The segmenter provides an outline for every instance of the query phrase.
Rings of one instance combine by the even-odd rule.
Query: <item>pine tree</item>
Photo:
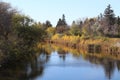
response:
[[[68,28],[67,25],[65,18],[65,15],[63,13],[62,18],[63,19],[60,18],[57,23],[56,28],[57,33],[64,33],[67,29]]]
[[[114,25],[115,23],[115,16],[114,12],[111,8],[111,7],[110,3],[105,10],[104,13],[104,17],[108,25]]]
[[[115,31],[115,25],[114,27],[115,23],[115,16],[114,12],[111,8],[111,7],[110,3],[105,10],[104,13],[103,25],[104,27],[104,34],[107,36],[112,37],[116,34],[114,33]]]
[[[62,25],[68,25],[66,23],[65,16],[63,13],[62,18]]]

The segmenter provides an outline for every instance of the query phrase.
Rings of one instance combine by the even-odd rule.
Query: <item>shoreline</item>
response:
[[[50,40],[47,42],[53,44],[57,44],[61,45],[75,49],[82,49],[89,50],[89,48],[90,46],[92,50],[93,49],[95,51],[100,51],[101,49],[102,53],[114,55],[120,54],[120,39],[118,38],[108,38],[106,39],[82,39],[77,42],[76,43],[64,40]]]

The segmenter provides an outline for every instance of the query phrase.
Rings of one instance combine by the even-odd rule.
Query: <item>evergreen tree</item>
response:
[[[65,16],[63,13],[62,18],[62,25],[68,25],[66,23]]]
[[[111,8],[111,7],[110,3],[105,10],[104,13],[104,20],[103,21],[104,25],[103,23],[104,29],[104,34],[107,36],[112,37],[116,34],[114,33],[115,31],[115,25],[114,27],[115,21],[115,16],[114,12]]]
[[[65,19],[65,15],[63,13],[62,18],[61,20],[61,18],[59,19],[57,24],[56,27],[61,26],[66,26],[67,24]]]
[[[57,23],[56,28],[56,32],[59,33],[63,33],[68,29],[67,24],[65,19],[65,15],[63,13],[62,18],[63,19],[60,18]]]
[[[43,24],[42,28],[43,26],[43,30],[45,30],[49,28],[50,27],[52,27],[52,25],[50,21],[48,20],[44,23]]]
[[[58,22],[56,26],[57,27],[62,25],[62,22],[61,17],[58,21]]]
[[[114,12],[111,8],[111,7],[110,3],[105,10],[104,12],[104,16],[106,21],[108,25],[114,25],[115,23],[115,16]]]
[[[45,23],[47,28],[49,27],[53,27],[52,26],[51,22],[47,20],[46,23]]]

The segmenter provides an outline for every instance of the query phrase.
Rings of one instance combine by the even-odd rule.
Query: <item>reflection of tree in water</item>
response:
[[[116,66],[117,67],[119,71],[120,69],[120,61],[117,61],[110,58],[107,58],[103,56],[99,55],[101,52],[101,47],[98,45],[94,45],[94,48],[90,48],[90,50],[88,46],[88,53],[90,54],[82,54],[83,59],[87,60],[91,63],[98,65],[101,65],[104,69],[105,76],[109,79],[111,79],[115,70]],[[65,53],[64,48],[60,47],[59,47],[58,51],[57,49],[59,55],[60,55],[61,58],[61,54],[66,54],[66,51]],[[74,54],[78,53],[82,53],[80,52],[79,52],[75,51],[77,52],[72,52],[70,53],[74,53],[73,56]],[[64,57],[62,55],[63,59],[63,60],[65,59],[63,58],[67,56],[64,55]],[[69,51],[74,51],[72,50],[66,50]],[[77,57],[78,56],[79,57],[77,54],[76,59]],[[98,53],[98,56],[95,55],[97,55]],[[89,52],[90,51],[92,52]]]
[[[41,75],[42,76],[44,68],[44,64],[49,60],[49,56],[46,55],[49,54],[44,51],[42,49],[40,53],[39,51],[39,56],[32,52],[35,52],[33,51],[30,53],[18,56],[21,58],[17,59],[16,59],[5,61],[6,62],[2,64],[0,68],[0,79],[3,80],[27,80],[31,79],[29,80],[33,79],[32,80],[36,77]],[[40,57],[43,56],[45,57]]]
[[[120,71],[120,61],[117,61],[116,63],[118,71]]]
[[[64,50],[60,48],[58,51],[59,57],[63,59],[63,61],[65,61],[67,52]]]
[[[105,74],[108,79],[111,79],[112,77],[112,75],[115,69],[115,63],[116,61],[105,58],[100,58],[93,56],[88,56],[90,55],[86,56],[86,58],[85,59],[90,61],[91,63],[99,65],[102,65],[103,69],[104,67]]]
[[[39,55],[39,59],[43,62],[42,60],[45,60],[43,61],[48,62],[50,57],[49,55],[51,54],[51,51],[47,51],[47,50],[43,48],[44,49],[41,49],[42,52],[40,56]]]
[[[113,74],[115,67],[114,63],[116,62],[113,61],[107,60],[103,63],[103,67],[105,71],[106,77],[110,80]]]

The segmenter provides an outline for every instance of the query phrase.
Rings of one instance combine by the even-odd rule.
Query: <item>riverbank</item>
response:
[[[114,55],[120,54],[120,39],[118,38],[110,38],[104,37],[90,38],[84,38],[77,36],[63,36],[61,37],[57,35],[55,35],[55,37],[54,35],[50,41],[48,41],[48,43],[57,44],[65,46],[76,49],[83,49],[89,51],[93,51],[95,53],[101,51],[103,52],[101,53],[104,53]]]
[[[105,59],[116,60],[120,60],[120,54],[114,54],[104,53],[102,50],[98,51],[95,52],[91,50],[91,51],[85,49],[79,48],[81,49],[74,48],[68,47],[70,46],[65,46],[61,44],[56,44],[52,43],[54,44],[50,44],[42,43],[44,44],[39,44],[38,47],[40,49],[44,49],[45,53],[46,52],[49,56],[51,52],[52,54],[52,51],[57,51],[60,53],[58,54],[65,55],[71,53],[73,53],[71,54],[77,57],[78,57],[82,55],[85,59],[87,56],[92,57],[96,57],[100,59]]]
[[[91,52],[91,54],[89,51],[81,49],[75,49],[65,46],[58,44],[52,44],[51,47],[56,50],[58,51],[62,49],[64,51],[62,52],[71,53],[75,56],[80,56],[80,55],[84,56],[85,59],[87,56],[96,57],[102,59],[107,59],[116,60],[120,60],[120,54],[114,55],[109,54],[107,53],[103,53],[103,51],[102,50],[96,53]]]

